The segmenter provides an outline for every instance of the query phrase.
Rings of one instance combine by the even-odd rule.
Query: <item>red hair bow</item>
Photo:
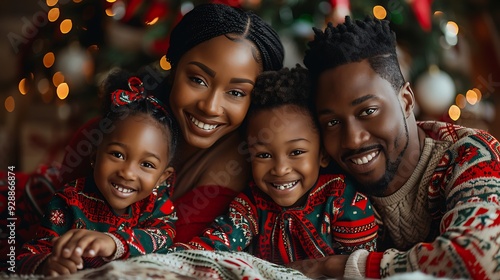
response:
[[[128,85],[130,90],[118,89],[114,91],[111,95],[111,103],[117,107],[126,105],[131,103],[137,101],[144,99],[148,100],[150,103],[167,115],[169,115],[165,107],[157,98],[152,95],[147,95],[144,91],[144,86],[142,82],[139,78],[135,77],[131,77],[128,81]]]

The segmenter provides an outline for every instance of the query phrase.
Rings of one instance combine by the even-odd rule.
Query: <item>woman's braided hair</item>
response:
[[[404,78],[401,72],[396,53],[396,36],[389,26],[389,21],[375,19],[368,17],[363,20],[352,20],[348,15],[343,23],[334,27],[332,23],[328,23],[324,31],[313,27],[315,35],[314,39],[308,43],[309,49],[305,52],[304,65],[309,69],[313,85],[324,71],[352,62],[358,62],[367,59],[373,70],[383,78],[390,82],[393,88],[398,92],[400,88],[404,83]]]
[[[261,18],[252,12],[222,4],[207,3],[198,5],[192,10],[184,15],[182,19],[174,28],[170,36],[170,45],[166,56],[172,67],[175,67],[183,55],[198,44],[218,36],[225,35],[231,39],[237,39],[241,38],[249,40],[254,44],[258,51],[254,53],[255,58],[263,67],[263,71],[273,70],[277,70],[283,67],[284,49],[279,37],[275,30]]]

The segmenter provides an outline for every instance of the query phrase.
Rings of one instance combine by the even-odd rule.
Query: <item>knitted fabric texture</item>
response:
[[[393,195],[383,198],[373,198],[374,206],[382,218],[380,222],[379,249],[386,249],[379,265],[381,278],[400,273],[420,270],[427,274],[442,277],[477,279],[500,279],[500,260],[499,256],[500,246],[500,207],[499,201],[500,191],[500,143],[487,132],[439,122],[419,122],[418,126],[424,130],[428,138],[419,164],[412,177],[405,186]],[[365,275],[370,278],[377,275]],[[367,258],[377,260],[381,258]]]
[[[23,245],[22,249],[17,258],[17,267],[16,272],[22,274],[33,274],[39,266],[52,252],[52,239],[62,235],[71,229],[84,229],[105,232],[113,235],[122,245],[124,251],[119,258],[126,258],[154,252],[166,252],[168,247],[172,244],[175,233],[174,222],[176,218],[173,209],[173,205],[168,196],[168,186],[163,186],[157,189],[148,197],[131,205],[124,215],[118,216],[113,212],[98,190],[92,176],[85,178],[79,179],[69,184],[61,191],[56,194],[49,204],[46,213],[38,230],[35,239]],[[107,262],[101,257],[84,258],[84,268],[101,266]]]
[[[375,222],[371,205],[367,197],[355,191],[352,185],[340,175],[321,175],[316,186],[310,192],[306,204],[302,207],[282,208],[252,183],[250,190],[241,194],[230,204],[229,215],[217,218],[212,227],[206,230],[202,237],[197,237],[187,244],[181,243],[174,243],[173,250],[196,249],[232,251],[248,250],[257,257],[278,264],[284,264],[299,260],[318,258],[334,254],[347,254],[359,249],[375,250],[376,233],[378,228]]]

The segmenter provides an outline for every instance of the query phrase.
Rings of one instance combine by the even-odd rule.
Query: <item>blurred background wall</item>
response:
[[[17,171],[31,172],[41,164],[51,164],[60,160],[65,146],[76,129],[89,119],[98,114],[98,87],[109,71],[117,67],[133,71],[145,66],[169,70],[164,55],[169,44],[168,35],[173,25],[194,6],[204,2],[219,2],[252,10],[264,18],[279,32],[286,49],[286,67],[301,63],[307,41],[312,40],[312,26],[323,28],[328,20],[337,23],[343,21],[345,14],[360,19],[368,15],[389,20],[398,37],[398,53],[405,78],[413,84],[418,104],[416,112],[419,119],[441,120],[490,131],[496,138],[500,138],[500,1],[486,0],[391,0],[387,1],[363,0],[228,0],[224,1],[112,0],[17,0],[19,1],[0,1],[0,166],[15,165]]]

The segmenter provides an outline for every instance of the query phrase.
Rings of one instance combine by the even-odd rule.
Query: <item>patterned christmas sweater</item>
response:
[[[161,186],[153,191],[151,195],[142,200],[132,204],[124,215],[119,216],[114,213],[96,186],[92,176],[79,179],[65,186],[63,190],[56,193],[50,202],[34,239],[24,244],[17,258],[17,267],[16,272],[20,274],[33,274],[39,266],[50,254],[52,250],[51,239],[62,235],[71,229],[82,229],[93,230],[110,234],[117,244],[117,254],[111,259],[122,259],[154,252],[161,253],[167,252],[167,248],[172,245],[175,234],[174,222],[176,218],[173,204],[169,198],[169,185]],[[84,258],[84,268],[98,267],[110,260],[99,257],[93,258]]]
[[[397,192],[387,197],[370,197],[373,204],[380,227],[378,248],[386,251],[360,254],[354,253],[350,258],[357,254],[359,264],[366,261],[366,277],[374,278],[387,277],[404,272],[419,271],[439,277],[478,279],[500,279],[500,205],[498,200],[500,193],[500,146],[498,141],[486,132],[439,122],[419,122],[418,126],[426,132],[425,146],[419,160],[417,167],[408,182]],[[355,275],[354,271],[349,271],[347,265],[345,276]]]
[[[191,249],[233,251],[239,251],[248,250],[254,255],[265,260],[278,264],[286,264],[294,261],[322,257],[334,254],[347,254],[357,249],[375,250],[375,243],[378,229],[373,212],[372,206],[367,197],[356,191],[343,175],[320,175],[316,184],[309,193],[307,201],[303,207],[284,208],[278,205],[268,196],[252,183],[249,188],[234,199],[230,205],[228,215],[218,217],[209,229],[205,230],[202,236],[198,237],[187,243],[174,243],[172,251]]]

